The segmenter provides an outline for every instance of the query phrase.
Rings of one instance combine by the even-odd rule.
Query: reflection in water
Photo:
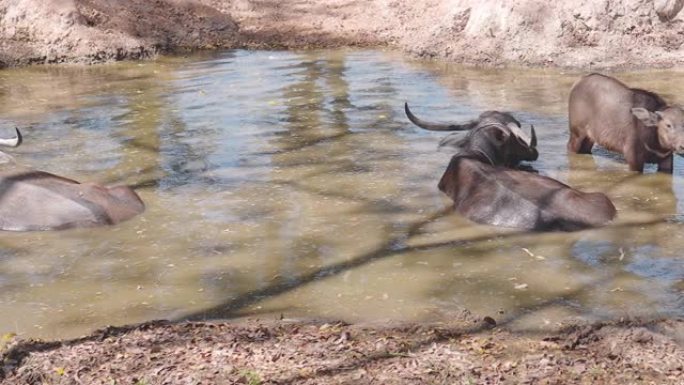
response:
[[[569,319],[662,314],[682,315],[684,268],[679,252],[684,244],[681,228],[684,163],[675,161],[675,177],[661,174],[632,175],[620,158],[599,149],[594,156],[566,154],[565,98],[577,75],[548,70],[473,70],[452,65],[414,62],[393,54],[371,51],[233,52],[151,62],[94,67],[41,67],[0,72],[0,131],[11,135],[12,123],[25,127],[26,144],[11,153],[25,165],[82,180],[135,185],[148,207],[143,215],[115,227],[48,233],[0,233],[0,330],[41,337],[69,337],[101,326],[159,318],[310,317],[348,320],[438,320],[451,317],[464,307],[522,329],[548,328]],[[440,120],[467,120],[487,109],[507,110],[538,129],[541,157],[534,169],[586,190],[607,192],[619,209],[618,221],[606,228],[567,234],[532,234],[475,225],[451,212],[450,201],[435,188],[451,154],[435,150],[441,134],[417,129],[403,116],[403,101],[409,101],[419,114]],[[678,96],[678,72],[619,75],[640,86]]]

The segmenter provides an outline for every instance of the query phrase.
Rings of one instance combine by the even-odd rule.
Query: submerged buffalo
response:
[[[19,168],[0,171],[0,230],[22,231],[53,230],[80,227],[89,227],[115,224],[128,219],[144,211],[145,207],[142,201],[134,191],[127,186],[105,187],[96,184],[82,183],[45,172]],[[18,146],[21,142],[21,134],[17,129],[17,137],[13,139],[0,139],[0,145]]]
[[[569,98],[569,122],[570,136],[567,146],[569,151],[577,153],[590,153],[595,142],[609,150],[622,153],[632,171],[643,172],[644,163],[658,163],[658,171],[672,173],[673,163],[673,153],[684,154],[684,111],[679,106],[670,106],[657,93],[635,88],[631,88],[614,78],[596,73],[592,73],[579,80],[572,88]]]
[[[538,231],[570,231],[603,225],[615,218],[616,211],[611,201],[603,193],[584,193],[551,178],[507,167],[523,160],[536,160],[538,155],[536,148],[536,135],[532,126],[530,139],[521,132],[519,123],[510,114],[493,111],[483,113],[478,119],[462,124],[443,125],[425,122],[415,117],[405,105],[406,114],[411,121],[421,127],[429,129],[468,129],[469,133],[457,140],[450,140],[449,145],[457,149],[438,185],[439,189],[453,200],[455,210],[475,222],[492,225]]]
[[[449,124],[429,122],[424,121],[416,117],[410,110],[407,103],[405,103],[405,113],[410,121],[423,129],[435,131],[470,131],[465,137],[460,134],[451,134],[440,141],[440,147],[447,146],[461,149],[464,142],[475,142],[474,146],[487,150],[488,156],[494,156],[491,163],[512,167],[523,161],[535,161],[539,156],[536,148],[537,140],[533,125],[531,129],[531,137],[527,136],[521,129],[521,124],[510,114],[497,111],[485,111],[476,119],[460,123]],[[482,129],[492,132],[503,140],[506,135],[506,144],[498,146],[498,148],[489,148],[495,144],[486,141],[483,136],[474,134]]]

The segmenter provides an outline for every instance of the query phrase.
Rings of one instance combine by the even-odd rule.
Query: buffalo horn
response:
[[[531,138],[530,145],[533,149],[534,148],[537,146],[537,139],[535,130],[533,125],[531,125]]]
[[[420,119],[415,116],[410,110],[407,103],[405,103],[405,112],[409,120],[416,125],[422,128],[427,130],[440,131],[448,131],[469,130],[473,128],[477,125],[477,121],[471,121],[461,124],[450,124],[427,122]]]
[[[23,139],[21,134],[18,128],[15,127],[16,133],[16,137],[11,139],[0,139],[0,145],[10,147],[17,147],[22,143]]]

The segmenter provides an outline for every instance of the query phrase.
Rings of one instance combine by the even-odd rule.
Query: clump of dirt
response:
[[[158,54],[205,48],[298,48],[352,46],[390,46],[399,48],[418,56],[479,65],[550,65],[579,67],[668,66],[684,63],[683,0],[572,0],[560,2],[541,0],[420,0],[294,0],[290,1],[268,0],[123,0],[114,2],[105,0],[17,0],[10,2],[0,2],[0,66],[40,63],[80,62],[90,63],[115,60],[146,58]]]
[[[335,383],[380,384],[450,383],[555,384],[586,383],[615,384],[641,383],[682,384],[684,377],[684,320],[611,322],[572,327],[547,335],[521,335],[498,329],[492,319],[481,320],[465,317],[449,323],[425,325],[399,325],[389,326],[302,322],[182,323],[153,322],[131,327],[108,328],[79,339],[59,342],[16,341],[1,355],[0,384],[181,384],[196,383],[219,384],[331,384]]]

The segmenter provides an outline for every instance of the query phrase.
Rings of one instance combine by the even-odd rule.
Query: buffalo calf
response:
[[[618,80],[608,76],[594,73],[583,77],[572,87],[569,98],[569,125],[570,135],[567,147],[570,152],[579,153],[590,153],[595,142],[609,150],[622,153],[632,171],[643,172],[644,163],[658,163],[658,171],[672,173],[673,163],[673,153],[684,154],[684,111],[679,106],[670,106],[657,93],[635,88],[630,88]]]

